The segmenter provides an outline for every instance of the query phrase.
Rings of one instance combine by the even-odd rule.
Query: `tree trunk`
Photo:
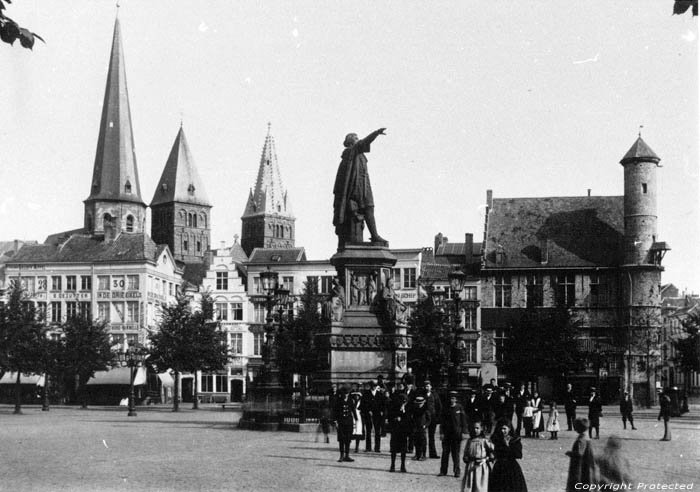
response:
[[[87,409],[88,407],[87,381],[87,379],[84,380],[82,377],[79,377],[79,392],[81,403],[81,409]]]
[[[198,401],[199,393],[198,383],[197,372],[199,371],[194,371],[194,390],[193,409],[199,409]]]
[[[306,421],[306,377],[302,375],[300,379],[300,418],[299,423],[305,423]]]
[[[173,372],[175,372],[175,376],[173,396],[173,412],[178,412],[179,410],[179,401],[180,395],[179,393],[180,373],[176,371]]]
[[[14,414],[22,414],[21,405],[21,372],[18,370],[17,375],[15,390],[15,396],[16,398],[15,403]]]

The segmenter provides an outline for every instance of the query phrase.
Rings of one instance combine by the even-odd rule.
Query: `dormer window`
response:
[[[167,183],[162,183],[161,188],[162,191],[165,192],[168,190],[168,186]]]
[[[131,184],[129,180],[127,180],[124,186],[124,192],[127,194],[131,194],[132,192],[132,188]]]
[[[195,189],[194,185],[192,184],[191,183],[188,187],[188,191],[189,195],[194,195]]]

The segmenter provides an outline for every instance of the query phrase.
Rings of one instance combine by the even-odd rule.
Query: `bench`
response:
[[[228,403],[223,403],[222,405],[221,403],[222,411],[225,411],[227,408],[232,409],[237,408],[235,407],[240,407],[240,404]]]

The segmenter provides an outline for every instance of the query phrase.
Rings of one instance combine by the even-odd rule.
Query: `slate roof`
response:
[[[440,245],[435,253],[435,257],[446,256],[459,256],[466,259],[467,247],[467,243],[448,243]],[[471,258],[479,257],[481,253],[482,243],[472,243]]]
[[[15,240],[11,241],[0,241],[0,264],[10,261],[15,252],[16,247],[18,251],[22,247],[27,244],[34,245],[38,244],[37,241],[32,240],[32,241]]]
[[[151,206],[172,202],[189,203],[207,206],[211,206],[203,185],[198,173],[183,130],[182,125],[178,132],[152,200]]]
[[[493,199],[493,206],[489,209],[484,256],[485,268],[588,267],[601,266],[613,267],[621,264],[623,249],[624,221],[623,196],[585,197],[511,198]],[[502,263],[496,262],[500,255]]]
[[[113,38],[96,152],[90,194],[87,200],[120,200],[143,204],[140,192],[140,187],[134,147],[135,149],[131,119],[119,19],[115,21]],[[126,192],[128,182],[131,192]]]
[[[157,246],[150,237],[144,233],[136,234],[126,234],[121,234],[112,242],[105,242],[103,238],[77,234],[72,236],[62,244],[26,245],[17,252],[12,259],[12,263],[58,263],[109,262],[155,261],[166,246]]]
[[[448,280],[448,274],[455,270],[456,265],[447,262],[441,263],[436,262],[434,263],[430,263],[422,262],[421,265],[420,277],[421,281],[429,282],[443,280]]]
[[[279,262],[280,263],[289,263],[306,261],[305,249],[302,247],[297,248],[280,249],[270,248],[255,248],[251,253],[248,264],[263,264]]]
[[[642,139],[640,135],[635,142],[625,155],[620,162],[622,164],[633,161],[649,161],[657,163],[661,160],[648,145]]]

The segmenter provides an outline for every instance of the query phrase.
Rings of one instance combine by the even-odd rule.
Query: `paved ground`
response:
[[[313,434],[241,431],[234,425],[240,414],[215,407],[194,411],[187,408],[176,414],[165,407],[139,408],[138,417],[127,417],[125,408],[97,408],[82,410],[72,407],[53,407],[50,412],[43,412],[37,407],[26,407],[23,415],[12,415],[12,406],[0,406],[0,490],[15,491],[281,491],[329,490],[334,491],[458,491],[460,482],[452,477],[437,477],[439,461],[408,462],[409,473],[388,473],[389,455],[359,452],[354,463],[337,463],[335,438],[330,443],[316,442]],[[700,489],[700,418],[698,409],[673,422],[673,442],[658,442],[664,430],[651,411],[637,413],[637,431],[623,431],[615,408],[605,408],[601,438],[593,443],[601,449],[607,437],[613,433],[623,438],[626,452],[632,464],[635,481],[656,484],[694,483],[694,489]],[[569,459],[563,453],[573,445],[574,433],[563,431],[558,441],[525,439],[522,464],[530,492],[564,490]],[[382,443],[388,449],[388,439]]]

